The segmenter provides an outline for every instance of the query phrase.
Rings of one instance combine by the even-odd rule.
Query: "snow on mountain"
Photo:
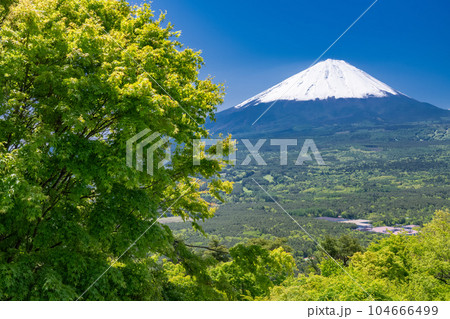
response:
[[[361,70],[341,60],[328,59],[328,60],[320,62],[305,70],[296,74],[263,92],[239,104],[234,108],[240,108],[249,104],[253,105],[261,103],[269,103],[278,100],[307,101],[310,100],[325,100],[331,98],[354,98],[385,97],[389,95],[397,95],[402,94],[395,90]]]

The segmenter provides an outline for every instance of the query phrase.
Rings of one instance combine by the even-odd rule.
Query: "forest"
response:
[[[226,196],[226,203],[221,205],[214,218],[201,224],[207,234],[217,236],[228,246],[253,238],[287,238],[289,244],[295,251],[297,262],[312,256],[317,248],[304,232],[272,201],[275,200],[311,234],[319,239],[323,239],[326,234],[337,236],[348,234],[360,240],[363,245],[384,236],[376,233],[355,231],[356,225],[336,223],[317,219],[317,217],[341,217],[349,219],[370,219],[374,226],[416,225],[421,226],[430,221],[435,211],[449,207],[450,158],[450,145],[448,140],[422,140],[418,138],[400,141],[390,141],[390,136],[386,133],[384,140],[350,141],[346,138],[330,143],[325,140],[316,139],[316,143],[326,164],[325,166],[318,165],[313,161],[300,166],[294,165],[298,152],[293,151],[286,166],[279,165],[279,149],[266,149],[261,151],[261,156],[267,161],[267,166],[250,165],[244,166],[238,164],[243,160],[238,157],[235,166],[225,169],[227,179],[235,182],[232,194]],[[210,239],[193,230],[185,223],[174,223],[169,226],[190,243],[205,244]],[[396,136],[406,136],[405,132],[396,130]],[[270,198],[258,185],[262,186],[271,196]],[[248,154],[244,152],[239,156],[243,158]]]
[[[223,300],[357,300],[448,300],[450,291],[448,282],[449,278],[448,250],[450,219],[449,211],[438,210],[430,223],[425,224],[417,236],[393,235],[372,242],[365,248],[352,236],[326,237],[321,243],[314,263],[300,272],[291,253],[292,249],[282,240],[252,239],[243,244],[238,244],[228,250],[213,240],[201,258],[211,260],[207,270],[209,291],[203,290],[187,270],[192,268],[174,264],[170,259],[164,262],[164,271],[170,275],[169,282],[178,288],[182,288],[180,300]]]
[[[156,15],[149,4],[134,7],[121,0],[11,0],[0,3],[0,300],[317,300],[450,300],[450,249],[449,175],[450,139],[448,125],[440,123],[416,123],[408,125],[295,128],[295,139],[313,138],[326,164],[279,165],[279,150],[264,147],[261,151],[268,166],[239,165],[246,154],[241,152],[234,166],[227,156],[243,147],[225,132],[217,137],[206,128],[224,99],[225,87],[211,76],[201,77],[199,72],[205,63],[200,52],[186,47],[164,13]],[[152,175],[126,164],[129,141],[145,130],[167,137],[163,144],[172,150],[170,165],[158,167]],[[316,219],[323,216],[370,220],[374,226],[418,224],[418,235],[392,235],[358,231],[355,225]],[[200,148],[199,165],[193,163],[194,140],[218,138],[213,146]],[[165,158],[164,148],[158,148],[152,155],[158,160]],[[220,147],[225,157],[210,157]],[[163,222],[173,216],[176,222]],[[246,136],[257,139],[269,136]]]

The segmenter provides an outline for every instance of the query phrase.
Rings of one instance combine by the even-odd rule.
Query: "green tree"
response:
[[[450,233],[450,212],[441,210],[436,212],[432,221],[424,226],[416,236],[402,235],[392,235],[381,240],[370,244],[365,253],[357,252],[353,255],[345,273],[328,259],[324,259],[320,265],[322,270],[322,275],[314,275],[306,276],[301,274],[296,278],[289,278],[280,284],[270,289],[270,300],[372,300],[435,300],[448,300],[450,296],[450,289],[448,282],[450,258],[448,245]]]
[[[259,245],[247,244],[239,244],[230,249],[230,253],[232,261],[220,264],[210,270],[216,289],[223,292],[227,297],[228,300],[251,300],[266,297],[270,294],[270,288],[280,284],[288,278],[293,277],[295,268],[295,261],[291,254],[287,252],[281,247],[270,250]]]
[[[208,247],[204,254],[205,256],[206,257],[211,256],[215,260],[219,262],[225,262],[229,260],[230,256],[229,251],[227,247],[221,244],[219,238],[215,237],[212,237],[208,245]]]
[[[435,213],[434,219],[430,223],[426,224],[415,242],[413,246],[412,265],[418,272],[431,276],[446,285],[450,285],[450,215],[449,211],[440,210]]]
[[[412,237],[408,236],[402,236],[392,235],[377,243],[373,243],[370,245],[365,253],[356,253],[352,258],[352,267],[368,277],[385,278],[394,281],[405,281],[409,275],[411,263],[410,248]]]
[[[450,288],[448,281],[450,270],[450,254],[448,245],[450,236],[450,212],[442,210],[435,212],[433,220],[422,228],[416,236],[400,235],[392,235],[376,243],[372,243],[365,253],[356,253],[351,260],[351,269],[366,282],[382,279],[389,282],[391,286],[390,296],[394,300],[447,300],[450,296]]]
[[[3,23],[10,10],[11,5],[14,3],[14,0],[2,0],[2,3],[0,3],[0,24]]]
[[[114,265],[82,298],[89,299],[163,299],[158,272],[154,261],[148,259],[148,253],[159,253],[176,258],[180,253],[169,228],[156,222],[159,215],[169,210],[174,215],[192,219],[194,227],[199,228],[197,221],[212,217],[215,209],[211,203],[214,198],[220,199],[220,191],[231,192],[231,183],[221,180],[219,174],[226,162],[202,155],[200,165],[192,165],[193,139],[207,138],[209,133],[203,126],[223,98],[223,89],[209,78],[200,81],[198,74],[203,62],[198,52],[184,48],[177,40],[179,33],[174,31],[170,23],[164,24],[164,14],[155,19],[149,5],[131,7],[125,1],[107,0],[47,0],[41,1],[22,0],[5,10],[0,33],[0,300],[61,299],[68,300],[76,298],[96,280],[108,266]],[[151,176],[126,166],[126,141],[145,128],[171,138],[172,153],[171,166],[159,169]],[[232,146],[228,137],[222,141],[226,154]],[[154,155],[158,162],[164,155],[162,150]],[[205,177],[204,186],[197,177]],[[113,262],[126,251],[118,263]],[[137,242],[127,250],[137,237]]]
[[[350,258],[354,253],[362,251],[363,249],[358,240],[358,239],[349,235],[345,234],[337,238],[326,236],[324,240],[321,245],[326,252],[333,258],[342,261],[343,265],[347,266]],[[329,255],[323,254],[325,258]]]

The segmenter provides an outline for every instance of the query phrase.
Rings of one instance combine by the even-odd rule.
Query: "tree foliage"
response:
[[[203,61],[198,52],[183,47],[177,40],[179,33],[173,31],[172,24],[164,22],[164,14],[155,19],[149,5],[131,7],[125,1],[107,0],[47,0],[43,1],[21,0],[11,6],[3,6],[0,40],[0,300],[50,299],[67,301],[78,297],[108,266],[114,265],[83,297],[87,299],[161,299],[161,287],[154,261],[147,259],[149,251],[183,259],[169,228],[154,222],[160,214],[169,210],[171,214],[191,219],[196,227],[198,220],[212,217],[215,209],[211,202],[213,198],[220,198],[220,191],[231,191],[231,184],[220,179],[219,173],[225,163],[220,160],[203,157],[200,165],[192,164],[193,140],[208,137],[208,132],[203,126],[223,98],[223,89],[209,78],[200,81],[198,74]],[[170,167],[159,169],[151,176],[126,166],[126,140],[146,128],[171,138],[171,144],[174,149]],[[137,242],[123,255],[118,263],[113,263],[138,238]],[[229,138],[223,141],[225,150],[230,148]],[[158,160],[164,155],[162,150],[155,155]],[[196,177],[205,177],[204,186]]]
[[[214,119],[215,107],[223,101],[223,88],[210,78],[200,79],[198,74],[203,62],[199,53],[184,47],[177,39],[179,35],[163,15],[155,17],[149,6],[132,7],[122,0],[4,0],[0,8],[0,300],[73,300],[80,296],[93,300],[371,300],[450,300],[449,211],[438,210],[432,221],[424,226],[416,236],[392,235],[370,244],[365,252],[353,236],[321,237],[325,228],[330,235],[351,233],[349,225],[327,223],[313,218],[319,216],[369,217],[376,223],[395,224],[415,221],[421,225],[429,219],[427,213],[448,203],[446,145],[430,155],[423,149],[412,158],[396,148],[391,159],[369,147],[326,152],[326,156],[340,163],[334,167],[282,168],[264,168],[257,171],[252,167],[231,171],[229,175],[239,183],[239,190],[228,197],[238,203],[227,210],[235,210],[242,203],[251,215],[235,214],[231,224],[210,224],[220,232],[227,232],[240,241],[226,246],[215,238],[208,244],[182,242],[167,225],[158,223],[158,217],[169,214],[180,217],[202,233],[203,221],[212,217],[224,191],[230,193],[233,185],[219,176],[227,161],[206,156],[217,149],[217,145],[207,150],[202,145],[199,166],[193,163],[193,140],[210,137],[203,124]],[[126,142],[144,128],[171,138],[167,145],[173,149],[170,165],[155,170],[152,176],[126,166]],[[261,177],[261,184],[280,199],[287,199],[286,208],[307,222],[305,227],[337,262],[318,252],[316,245],[289,220],[282,222],[268,197],[252,182],[243,177]],[[296,261],[312,256],[317,257],[316,273],[303,273]],[[227,155],[234,146],[228,137],[219,142]],[[155,162],[165,157],[162,149],[155,152]],[[338,206],[330,211],[329,201]]]
[[[399,235],[392,235],[375,243],[370,244],[366,252],[356,252],[351,258],[350,264],[346,269],[346,273],[336,267],[330,271],[330,266],[321,266],[328,271],[326,276],[314,275],[310,276],[300,275],[272,289],[270,298],[274,300],[369,300],[373,299],[378,300],[448,300],[450,296],[450,287],[448,283],[450,272],[450,254],[448,246],[450,233],[449,225],[450,211],[436,211],[433,221],[424,226],[417,236]]]
[[[326,236],[324,240],[321,244],[322,248],[327,252],[327,255],[323,254],[326,259],[329,256],[337,260],[342,261],[343,265],[347,266],[347,264],[351,256],[355,253],[363,250],[363,247],[359,243],[357,239],[347,234],[346,234],[336,238],[330,236]]]
[[[271,288],[282,283],[289,278],[294,278],[295,262],[292,255],[279,246],[275,246],[271,249],[259,245],[249,244],[238,244],[230,249],[230,261],[209,263],[204,260],[198,264],[203,266],[205,276],[202,284],[197,275],[192,275],[188,267],[184,267],[181,263],[165,260],[164,265],[165,270],[171,284],[171,300],[253,300],[269,297]]]

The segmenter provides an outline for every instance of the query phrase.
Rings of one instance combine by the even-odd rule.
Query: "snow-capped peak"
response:
[[[320,62],[301,72],[296,74],[263,92],[234,107],[239,108],[248,104],[269,103],[278,100],[286,100],[305,101],[318,99],[323,100],[330,98],[355,98],[384,97],[390,95],[398,95],[400,93],[361,70],[341,60],[328,59],[328,60]]]

